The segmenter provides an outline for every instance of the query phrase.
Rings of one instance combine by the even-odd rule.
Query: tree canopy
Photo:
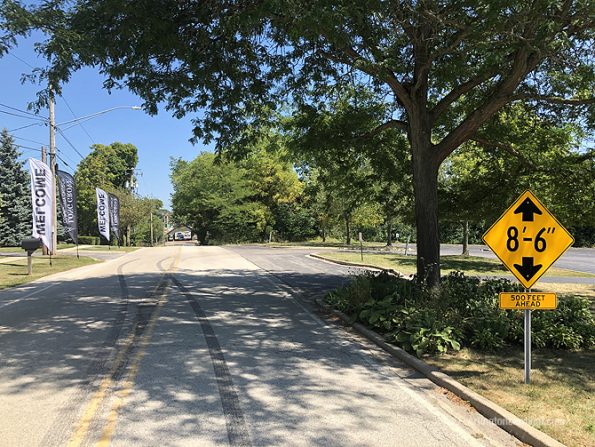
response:
[[[350,225],[353,220],[361,229],[361,222],[384,221],[388,229],[387,233],[389,246],[393,220],[399,215],[407,214],[410,208],[411,184],[409,147],[405,136],[394,128],[378,133],[374,131],[379,122],[386,116],[388,105],[379,101],[374,92],[366,88],[332,88],[331,89],[332,101],[315,106],[301,105],[291,118],[286,119],[284,123],[288,146],[293,155],[307,168],[317,170],[316,179],[320,186],[323,202],[331,199],[335,212],[341,215],[346,226],[346,239],[350,243]]]
[[[187,225],[193,228],[201,243],[207,243],[208,237],[221,241],[260,241],[284,218],[288,218],[285,206],[297,202],[302,192],[302,185],[291,165],[285,161],[278,153],[268,153],[263,150],[258,150],[248,157],[239,161],[221,159],[212,153],[204,152],[190,162],[173,159],[171,175],[174,191],[172,202],[174,218],[178,223]]]
[[[595,162],[593,150],[581,150],[582,136],[580,130],[573,126],[553,121],[535,114],[520,104],[508,108],[497,119],[487,125],[485,130],[497,143],[487,142],[481,134],[457,150],[443,166],[441,178],[440,191],[442,216],[447,220],[460,222],[465,220],[483,224],[492,222],[526,189],[533,189],[549,208],[564,225],[579,233],[586,227],[592,227],[595,222],[595,207],[592,200],[595,189]],[[583,243],[587,242],[580,238],[576,242]],[[490,206],[484,206],[489,201]]]
[[[26,9],[18,2],[6,0],[1,8],[2,29],[0,52],[14,44],[17,38],[34,28],[44,30],[49,38],[38,47],[51,63],[43,73],[57,91],[77,68],[95,66],[106,76],[105,87],[126,86],[145,99],[144,108],[154,114],[162,102],[178,117],[204,109],[204,117],[195,119],[194,137],[208,141],[216,137],[220,151],[247,135],[241,131],[249,125],[257,129],[267,123],[280,104],[310,104],[316,107],[325,100],[329,85],[370,85],[390,107],[373,134],[397,128],[407,135],[412,162],[419,275],[435,285],[439,279],[439,257],[437,180],[439,166],[454,150],[477,135],[508,103],[523,103],[536,112],[556,120],[575,121],[591,129],[595,121],[593,42],[595,3],[590,0],[482,1],[451,0],[433,1],[390,0],[292,1],[287,0],[180,2],[172,0],[118,0],[50,1]]]
[[[78,197],[79,232],[84,235],[91,235],[97,233],[96,214],[96,195],[95,188],[97,187],[109,190],[115,188],[122,190],[129,186],[128,182],[132,181],[134,170],[138,161],[137,149],[134,145],[115,142],[109,145],[95,144],[91,146],[92,152],[79,163],[75,175]]]

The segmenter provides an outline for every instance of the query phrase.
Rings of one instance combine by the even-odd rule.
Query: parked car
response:
[[[176,232],[175,235],[175,240],[185,240],[185,238],[184,233],[180,232]]]

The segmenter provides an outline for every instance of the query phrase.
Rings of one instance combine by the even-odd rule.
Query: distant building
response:
[[[196,236],[190,227],[185,225],[172,225],[169,230],[166,230],[166,236],[168,241],[196,240]]]

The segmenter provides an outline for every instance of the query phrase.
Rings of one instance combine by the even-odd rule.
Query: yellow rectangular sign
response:
[[[557,297],[556,293],[535,292],[501,292],[499,295],[500,309],[527,310],[553,310],[557,308]]]

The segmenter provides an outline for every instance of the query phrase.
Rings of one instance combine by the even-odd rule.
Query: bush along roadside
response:
[[[498,292],[519,292],[523,290],[521,286],[504,279],[491,279],[482,281],[474,277],[466,277],[462,272],[454,272],[442,278],[441,285],[433,289],[426,289],[408,279],[383,272],[379,273],[368,273],[356,277],[344,287],[331,292],[326,297],[326,302],[351,318],[383,334],[387,340],[420,357],[424,354],[441,353],[467,346],[482,351],[495,351],[506,345],[523,344],[523,313],[519,311],[498,309]],[[573,350],[594,348],[595,344],[595,320],[591,312],[589,300],[575,296],[567,296],[560,299],[557,310],[534,312],[532,318],[532,342],[535,347]]]
[[[79,244],[84,245],[100,245],[100,237],[94,236],[86,236],[82,235],[78,237],[78,240]]]

